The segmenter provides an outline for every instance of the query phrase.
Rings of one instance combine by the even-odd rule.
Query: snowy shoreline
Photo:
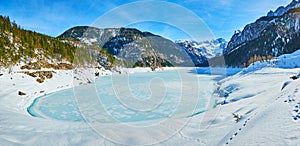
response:
[[[245,69],[237,74],[219,81],[220,86],[218,90],[227,92],[227,96],[219,99],[226,101],[226,104],[222,104],[201,114],[192,117],[184,128],[162,144],[172,145],[184,142],[189,145],[227,145],[225,144],[239,145],[248,142],[245,144],[254,145],[265,143],[278,145],[295,145],[299,142],[298,138],[291,137],[300,137],[299,131],[300,129],[300,98],[300,83],[298,79],[294,81],[290,79],[291,76],[296,75],[300,72],[300,68],[288,69],[268,67],[250,69]],[[2,82],[1,86],[0,101],[0,132],[1,130],[0,142],[4,144],[23,144],[27,145],[38,144],[42,144],[50,140],[57,145],[83,144],[87,145],[96,144],[116,144],[104,138],[99,137],[88,125],[80,123],[68,122],[45,119],[35,118],[29,115],[27,111],[28,106],[32,104],[33,100],[43,95],[71,88],[75,85],[83,84],[93,80],[95,77],[95,69],[84,69],[76,71],[62,71],[56,70],[52,79],[47,80],[43,83],[37,83],[35,79],[22,73],[9,74],[8,70],[2,69],[0,78]],[[127,69],[122,73],[129,73],[148,72],[148,69]],[[242,116],[240,121],[236,123],[231,113],[234,113]],[[19,96],[17,92],[21,91],[27,94],[24,96]],[[290,83],[281,91],[282,85],[287,82]],[[111,72],[99,72],[103,75],[111,74]],[[29,139],[24,141],[24,135],[16,133],[26,133],[25,139]],[[139,137],[138,133],[132,133],[133,136]],[[74,75],[81,80],[74,79]],[[166,68],[172,70],[177,68]],[[59,137],[55,136],[59,133]]]
[[[34,71],[32,70],[21,70],[19,66],[15,66],[10,69],[5,68],[1,68],[1,75],[0,77],[2,81],[1,88],[9,89],[15,92],[10,93],[6,92],[0,93],[0,96],[6,95],[10,95],[16,98],[21,98],[21,100],[17,100],[17,106],[12,106],[17,111],[23,111],[23,113],[28,114],[27,109],[33,102],[37,98],[45,95],[54,93],[63,90],[86,84],[98,78],[94,73],[99,73],[99,77],[104,76],[115,74],[130,74],[137,73],[154,72],[149,68],[118,68],[119,71],[112,72],[107,70],[95,68],[78,68],[74,70],[65,70],[43,69],[40,70],[47,71],[51,71],[55,72],[52,79],[48,79],[43,83],[39,83],[33,78],[23,73],[29,71]],[[155,71],[174,70],[181,68],[169,67],[160,68]],[[17,95],[19,91],[26,94],[22,96]],[[10,73],[9,73],[11,69],[13,71]]]

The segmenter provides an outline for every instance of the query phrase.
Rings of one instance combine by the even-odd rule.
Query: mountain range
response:
[[[193,65],[185,51],[173,42],[167,39],[149,32],[142,32],[136,29],[130,28],[110,28],[102,29],[93,27],[83,26],[78,26],[68,30],[58,37],[62,39],[70,39],[79,41],[84,44],[90,46],[96,46],[101,48],[106,51],[117,59],[121,61],[124,67],[137,67],[135,66],[148,67],[173,66],[191,66]]]
[[[214,58],[214,57],[218,57],[222,55],[227,43],[225,39],[221,38],[218,38],[218,39],[207,41],[199,42],[195,41],[183,40],[176,41],[174,42],[178,45],[188,53],[191,59],[197,67],[206,67],[210,66],[210,64],[208,60]]]
[[[155,66],[209,66],[207,59],[210,58],[221,55],[223,50],[226,45],[226,41],[220,38],[220,39],[202,42],[190,41],[178,41],[174,42],[172,41],[157,35],[155,35],[149,32],[142,32],[136,29],[130,28],[110,28],[102,29],[93,27],[83,26],[78,26],[80,27],[75,27],[68,30],[58,37],[64,39],[70,39],[82,42],[86,45],[93,46],[97,46],[106,50],[109,54],[114,55],[117,59],[122,60],[123,64],[127,67],[146,66],[153,66],[155,60],[159,62]]]

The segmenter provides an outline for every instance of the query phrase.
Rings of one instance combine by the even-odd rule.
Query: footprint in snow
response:
[[[286,103],[290,103],[295,102],[295,99],[290,99],[283,101]]]
[[[247,124],[248,123],[244,123],[243,126],[245,127]]]
[[[235,136],[239,135],[238,134],[237,131],[234,135]]]
[[[234,136],[235,138],[238,134],[238,132],[242,130],[242,127],[238,129],[238,131],[233,134],[232,137],[229,138],[229,142],[228,140],[225,145],[228,145],[230,141],[232,141]],[[243,126],[244,128],[247,124],[249,120],[250,121],[251,118],[249,118],[244,122]],[[253,114],[256,115],[257,115],[257,113]]]
[[[293,120],[297,121],[298,120],[300,119],[300,102],[298,102],[295,106],[293,110],[294,111],[292,111],[294,116],[292,116]]]
[[[298,119],[297,117],[293,117],[293,118],[296,122]]]

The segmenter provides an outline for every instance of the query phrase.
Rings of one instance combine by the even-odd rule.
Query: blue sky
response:
[[[66,30],[74,26],[83,25],[93,25],[99,17],[114,9],[131,2],[135,2],[135,0],[84,0],[86,1],[78,0],[51,0],[53,1],[45,0],[2,0],[0,3],[0,15],[8,16],[23,28],[32,30],[52,36],[57,36]],[[179,5],[195,13],[207,26],[212,32],[216,38],[222,37],[229,40],[235,30],[242,29],[245,25],[254,21],[261,16],[265,15],[269,10],[273,10],[282,5],[286,5],[292,0],[213,0],[166,0],[167,2],[171,2]],[[141,23],[129,25],[131,27],[136,27],[143,31],[149,31],[166,37],[174,40],[179,39],[185,39],[186,35],[178,30],[176,27],[160,23],[144,22],[146,23]],[[147,8],[139,7],[135,9],[143,11]]]

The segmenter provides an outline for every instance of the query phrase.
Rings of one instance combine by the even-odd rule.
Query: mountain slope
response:
[[[136,29],[128,28],[110,28],[102,29],[93,27],[83,26],[79,26],[70,29],[63,33],[57,38],[63,38],[74,39],[80,41],[85,44],[91,46],[96,46],[104,49],[110,54],[115,56],[120,59],[125,67],[142,66],[150,66],[154,67],[164,66],[167,64],[177,66],[194,66],[189,56],[183,49],[173,42],[160,36],[147,32],[142,32]]]
[[[243,31],[239,31],[232,37],[224,51],[224,57],[228,66],[247,66],[252,63],[256,61],[264,60],[284,54],[292,53],[300,48],[300,10],[299,6],[300,2],[296,0],[293,0],[292,3],[285,7],[281,7],[272,15],[269,11],[269,15],[262,17],[255,22],[250,24],[246,25]]]

